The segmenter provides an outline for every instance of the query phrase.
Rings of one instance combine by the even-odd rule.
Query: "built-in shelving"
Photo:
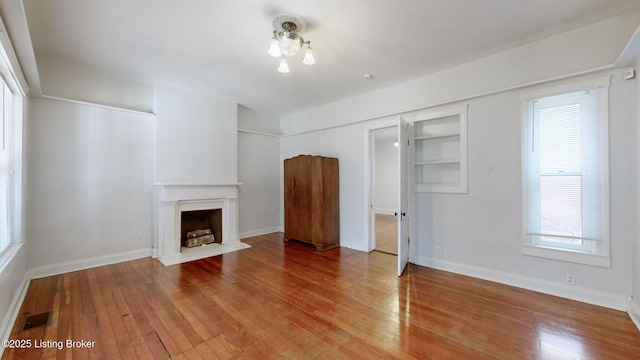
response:
[[[409,120],[411,124],[412,157],[414,192],[467,193],[467,134],[466,107],[441,112],[416,116]]]

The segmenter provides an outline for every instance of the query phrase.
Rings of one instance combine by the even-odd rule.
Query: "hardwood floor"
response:
[[[364,253],[342,247],[319,253],[313,246],[296,242],[283,243],[281,233],[244,239],[253,248],[166,268],[156,260],[148,258],[35,280],[31,283],[20,313],[27,315],[53,310],[51,325],[16,333],[18,319],[11,338],[32,341],[29,349],[4,349],[3,359],[87,358],[98,359],[264,359],[268,358],[303,359],[640,359],[640,333],[625,313],[410,264],[402,278],[395,276],[397,257],[379,252]],[[96,341],[93,348],[33,348],[36,341],[63,341]]]
[[[397,219],[394,215],[375,214],[376,243],[375,250],[397,255],[398,242],[397,223]]]

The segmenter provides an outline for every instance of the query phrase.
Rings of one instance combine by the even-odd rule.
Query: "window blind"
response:
[[[530,102],[531,117],[528,126],[527,133],[530,143],[524,158],[526,164],[524,177],[524,220],[525,234],[533,245],[587,252],[597,252],[597,240],[602,238],[603,233],[601,203],[600,180],[604,170],[600,155],[601,142],[599,129],[601,120],[600,89],[595,89],[536,99]]]

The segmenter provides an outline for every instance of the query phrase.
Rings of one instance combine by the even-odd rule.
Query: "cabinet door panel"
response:
[[[293,233],[295,233],[294,228],[296,222],[295,219],[295,210],[293,198],[293,186],[295,182],[294,162],[290,159],[284,160],[284,219],[285,239],[291,238]]]
[[[324,227],[324,244],[335,244],[339,243],[340,216],[339,213],[339,168],[338,159],[332,158],[325,158],[323,161],[323,193],[324,201],[322,214]]]
[[[309,169],[309,159],[302,156],[285,160],[285,177],[284,181],[285,193],[285,237],[299,240],[310,241],[311,228],[311,213],[310,209],[311,203],[311,195],[309,190],[311,175]]]

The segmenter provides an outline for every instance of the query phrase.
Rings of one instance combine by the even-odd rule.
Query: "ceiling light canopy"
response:
[[[272,23],[274,29],[273,36],[268,52],[273,57],[280,57],[280,63],[278,71],[282,73],[289,73],[289,68],[287,62],[286,56],[291,56],[295,55],[306,45],[305,55],[303,61],[304,64],[309,65],[316,63],[310,45],[310,41],[305,41],[301,35],[306,29],[306,22],[298,15],[289,13],[279,15],[275,17]]]

